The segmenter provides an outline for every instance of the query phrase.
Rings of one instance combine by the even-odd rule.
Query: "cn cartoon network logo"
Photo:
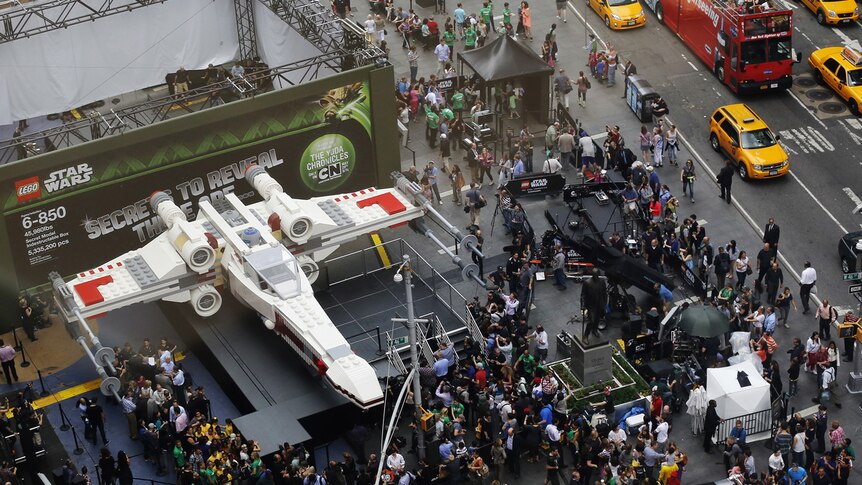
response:
[[[41,196],[41,188],[39,176],[34,176],[29,178],[15,182],[16,195],[19,203],[38,198]]]

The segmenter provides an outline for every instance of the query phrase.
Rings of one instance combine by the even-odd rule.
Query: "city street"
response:
[[[740,212],[756,222],[761,232],[767,219],[773,216],[781,227],[781,253],[797,274],[807,259],[819,272],[818,288],[836,305],[855,307],[856,301],[846,292],[847,283],[840,279],[840,264],[836,250],[839,238],[847,232],[860,230],[861,216],[850,212],[859,204],[854,195],[862,193],[862,157],[858,154],[862,143],[862,123],[826,87],[806,88],[813,80],[806,59],[812,51],[823,47],[845,45],[858,49],[862,26],[855,24],[840,28],[821,27],[810,12],[794,2],[782,2],[792,9],[794,28],[793,43],[795,51],[802,54],[802,62],[794,66],[794,87],[785,93],[774,93],[761,96],[737,96],[720,83],[706,66],[649,11],[646,28],[623,32],[613,32],[606,28],[590,10],[585,17],[588,25],[603,41],[613,43],[625,59],[632,59],[639,71],[667,101],[671,111],[669,118],[679,127],[695,158],[715,173],[723,166],[724,157],[710,149],[708,138],[708,118],[717,106],[742,102],[749,104],[782,138],[781,142],[790,157],[791,169],[789,176],[769,181],[744,182],[736,178],[732,193],[739,203]],[[583,6],[570,2],[570,7],[583,15]],[[806,93],[823,100],[815,102]],[[576,35],[575,48],[582,37]],[[842,110],[835,115],[826,110]]]

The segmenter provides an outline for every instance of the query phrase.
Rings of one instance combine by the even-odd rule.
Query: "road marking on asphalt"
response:
[[[835,217],[820,201],[802,181],[792,170],[788,170],[788,172],[802,187],[809,195],[826,213],[838,226],[841,230],[845,234],[849,232]]]
[[[862,145],[862,136],[855,133],[850,129],[862,130],[862,123],[855,119],[842,119],[838,121],[853,141],[858,145]]]
[[[714,93],[720,97],[724,97],[723,96],[713,85],[712,87],[712,91],[713,89]]]
[[[851,214],[858,214],[862,208],[862,200],[854,192],[850,187],[844,187],[843,190],[851,200],[851,202],[856,206],[851,210]]]
[[[699,70],[691,61],[687,61],[687,62],[695,71],[699,71]]]
[[[798,7],[787,1],[782,0],[781,3],[787,8],[791,10],[795,10],[799,8]]]
[[[850,47],[858,51],[862,50],[862,48],[858,39],[852,39],[845,33],[841,30],[837,28],[833,27],[832,29],[835,33],[841,40],[843,45]]]
[[[698,162],[705,171],[711,176],[712,180],[716,180],[716,174],[707,164],[705,160],[687,140],[682,133],[679,133],[678,140],[685,146]],[[748,223],[759,237],[763,238],[763,232],[760,226],[754,220],[745,208],[739,202],[737,198],[732,198],[732,204]],[[798,284],[801,280],[800,275],[785,257],[783,252],[779,252],[778,258],[785,269],[786,269]],[[818,296],[812,293],[810,296],[818,306],[822,303]],[[667,122],[672,124],[670,117],[666,116]]]
[[[802,32],[800,32],[804,38],[808,40],[815,48],[815,49],[819,50],[820,48],[806,33]]]
[[[823,121],[818,118],[817,117],[810,108],[805,105],[792,91],[788,90],[788,94],[810,115],[820,124],[823,128],[828,130],[828,128]]]
[[[780,131],[779,134],[785,139],[789,141],[794,141],[804,153],[824,153],[830,151],[834,151],[834,147],[819,131],[810,126],[797,129],[785,130]],[[782,146],[787,147],[787,144],[782,144]]]

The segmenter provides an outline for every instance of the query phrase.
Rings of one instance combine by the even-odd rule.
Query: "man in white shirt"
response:
[[[553,158],[549,158],[544,162],[543,169],[543,173],[550,174],[555,174],[559,172],[562,168],[561,163],[557,159]]]
[[[658,443],[658,449],[660,452],[664,452],[667,440],[668,440],[669,426],[667,422],[663,418],[662,416],[657,417],[658,424],[655,429],[656,435],[656,440]]]
[[[387,468],[398,473],[404,471],[405,461],[404,457],[395,450],[394,449],[391,454],[387,456],[386,463]]]
[[[435,48],[434,52],[438,59],[438,67],[437,74],[439,78],[443,72],[447,64],[450,60],[450,50],[448,46],[442,36],[441,36],[439,44]]]
[[[540,362],[544,363],[547,358],[549,346],[548,345],[548,337],[547,333],[542,325],[537,325],[534,333],[529,337],[535,339],[536,343],[535,352],[536,359]]]
[[[558,462],[560,467],[565,467],[561,442],[561,433],[558,428],[559,420],[555,418],[552,423],[548,424],[545,429],[546,434],[550,445],[552,449],[556,449],[559,453],[559,457]]]
[[[810,262],[806,261],[804,264],[804,269],[801,274],[800,279],[800,298],[803,308],[803,314],[809,314],[809,300],[811,291],[815,284],[817,279],[816,270],[812,267]]]
[[[579,143],[581,147],[581,161],[582,165],[581,169],[582,173],[585,173],[587,169],[596,172],[596,163],[595,156],[596,154],[594,140],[588,136],[584,136],[579,139]]]

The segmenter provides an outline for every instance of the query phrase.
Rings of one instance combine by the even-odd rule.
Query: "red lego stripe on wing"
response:
[[[400,201],[390,192],[385,192],[372,197],[364,199],[357,202],[357,206],[360,208],[365,208],[376,204],[382,208],[387,214],[391,215],[406,211],[406,206]]]
[[[100,277],[74,285],[74,289],[79,295],[85,306],[89,306],[95,304],[103,302],[104,298],[99,289],[99,287],[113,282],[113,277],[110,275]]]

